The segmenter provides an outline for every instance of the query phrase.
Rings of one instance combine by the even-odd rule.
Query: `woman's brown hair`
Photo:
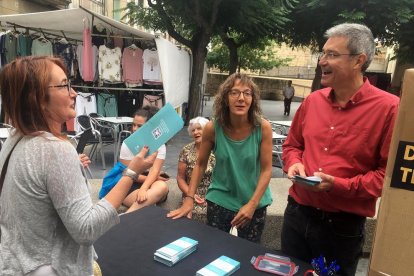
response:
[[[48,88],[51,80],[51,68],[54,63],[61,68],[66,74],[66,69],[61,59],[57,58],[42,56],[29,56],[16,59],[5,66],[0,73],[0,89],[4,111],[6,116],[11,120],[11,124],[20,132],[25,135],[38,131],[47,131],[57,136],[61,136],[61,132],[55,134],[56,130],[51,129],[48,123],[46,105],[49,100]]]
[[[259,104],[260,98],[260,91],[257,85],[253,82],[252,78],[244,74],[238,73],[234,73],[227,78],[220,86],[214,100],[213,110],[214,118],[220,126],[224,126],[229,127],[230,121],[230,111],[229,107],[228,94],[235,84],[236,80],[240,80],[240,83],[249,86],[253,94],[252,97],[252,102],[250,107],[248,111],[248,118],[249,122],[255,126],[261,125],[261,118],[262,112]]]

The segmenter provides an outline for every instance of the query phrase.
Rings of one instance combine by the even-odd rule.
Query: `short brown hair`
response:
[[[147,105],[143,107],[135,111],[135,112],[133,115],[134,118],[136,116],[143,117],[147,120],[145,121],[147,121],[153,117],[159,110],[159,109],[157,106]]]
[[[234,73],[227,78],[220,86],[214,100],[213,110],[214,118],[220,126],[229,126],[230,120],[230,112],[228,98],[228,94],[235,84],[236,80],[240,80],[240,83],[249,86],[253,94],[252,97],[252,102],[250,107],[248,111],[248,118],[249,122],[255,126],[259,126],[261,123],[262,112],[260,106],[260,91],[258,86],[253,82],[252,78],[245,74],[239,73]]]
[[[25,135],[38,131],[47,131],[53,133],[54,135],[61,136],[61,133],[54,133],[48,124],[47,115],[46,104],[49,100],[48,88],[51,80],[51,70],[52,64],[57,64],[66,74],[66,69],[61,59],[57,58],[42,56],[29,56],[16,59],[5,66],[0,73],[0,88],[3,106],[6,116],[10,118],[12,125],[20,132]]]

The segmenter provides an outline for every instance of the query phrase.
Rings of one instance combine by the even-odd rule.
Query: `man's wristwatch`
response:
[[[132,170],[128,168],[123,171],[123,175],[129,177],[134,181],[136,181],[138,176],[138,174]]]

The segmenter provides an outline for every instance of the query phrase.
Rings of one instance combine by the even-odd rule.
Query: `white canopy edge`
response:
[[[165,101],[169,103],[176,108],[180,106],[183,103],[188,101],[190,82],[191,69],[190,61],[191,61],[189,53],[183,49],[179,49],[173,44],[162,38],[156,38],[155,40],[157,47],[161,70],[162,73]]]
[[[46,32],[56,34],[62,36],[62,30],[67,37],[79,40],[82,40],[82,32],[85,26],[92,27],[92,18],[94,26],[99,23],[108,30],[112,30],[114,34],[124,36],[132,36],[137,38],[151,40],[155,38],[154,35],[141,31],[123,23],[85,9],[81,7],[82,8],[67,9],[52,11],[32,13],[8,15],[0,15],[0,22],[4,25],[8,23],[15,24],[25,27],[42,29]]]

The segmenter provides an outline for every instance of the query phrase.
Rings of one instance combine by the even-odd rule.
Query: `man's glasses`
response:
[[[237,89],[231,89],[229,93],[230,97],[235,98],[239,98],[242,92],[245,98],[252,98],[253,92],[249,89],[242,91],[241,91]]]
[[[361,54],[343,54],[332,52],[320,52],[318,55],[318,59],[321,60],[326,58],[328,60],[332,60],[337,58],[341,56],[356,56]]]
[[[72,87],[71,86],[71,82],[69,81],[68,80],[67,84],[58,85],[52,86],[48,86],[48,88],[61,88],[66,87],[68,92],[69,96],[71,95],[71,91]]]

